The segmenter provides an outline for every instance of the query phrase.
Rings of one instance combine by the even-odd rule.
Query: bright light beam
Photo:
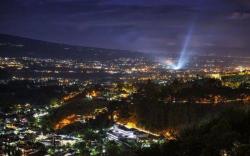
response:
[[[185,39],[184,42],[181,52],[180,56],[178,60],[177,64],[172,64],[171,67],[172,69],[177,70],[181,69],[188,63],[189,59],[188,50],[189,44],[192,38],[193,30],[193,23],[189,29],[188,34],[187,34]]]

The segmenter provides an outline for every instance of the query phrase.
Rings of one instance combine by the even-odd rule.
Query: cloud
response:
[[[250,19],[250,12],[233,12],[229,17],[229,19],[236,20],[243,20]]]
[[[62,42],[70,44],[74,44],[90,46],[148,51],[164,51],[179,52],[183,43],[183,40],[187,34],[187,30],[194,16],[198,15],[192,41],[190,43],[191,47],[200,51],[205,51],[208,49],[225,51],[225,47],[232,48],[245,48],[250,49],[248,44],[250,34],[249,30],[250,24],[248,21],[250,14],[241,7],[246,5],[248,1],[240,0],[24,0],[3,0],[4,4],[0,6],[0,32],[45,40]],[[225,21],[225,17],[230,20]]]

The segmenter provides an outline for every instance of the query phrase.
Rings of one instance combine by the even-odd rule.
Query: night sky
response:
[[[154,54],[161,52],[165,53],[172,52],[178,52],[182,47],[187,34],[192,29],[192,37],[189,43],[189,48],[192,53],[203,54],[222,54],[227,53],[237,55],[250,55],[250,0],[1,0],[0,9],[0,33],[15,35],[38,39],[42,40],[87,46],[142,51]]]

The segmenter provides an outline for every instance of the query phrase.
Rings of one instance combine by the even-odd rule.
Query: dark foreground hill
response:
[[[58,43],[53,43],[45,41],[36,40],[22,37],[0,34],[0,57],[27,57],[50,58],[61,58],[84,59],[89,59],[102,60],[113,59],[123,57],[127,58],[134,57],[139,57],[144,55],[141,53],[122,50],[107,49],[90,47],[76,46]]]

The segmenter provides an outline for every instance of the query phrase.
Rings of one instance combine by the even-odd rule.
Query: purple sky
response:
[[[178,52],[182,48],[185,37],[191,24],[195,25],[189,47],[191,52],[202,54],[210,53],[219,54],[225,53],[250,55],[250,0],[1,0],[0,11],[0,33],[10,34],[44,40],[79,45],[97,47],[134,50],[152,53],[163,52]]]

